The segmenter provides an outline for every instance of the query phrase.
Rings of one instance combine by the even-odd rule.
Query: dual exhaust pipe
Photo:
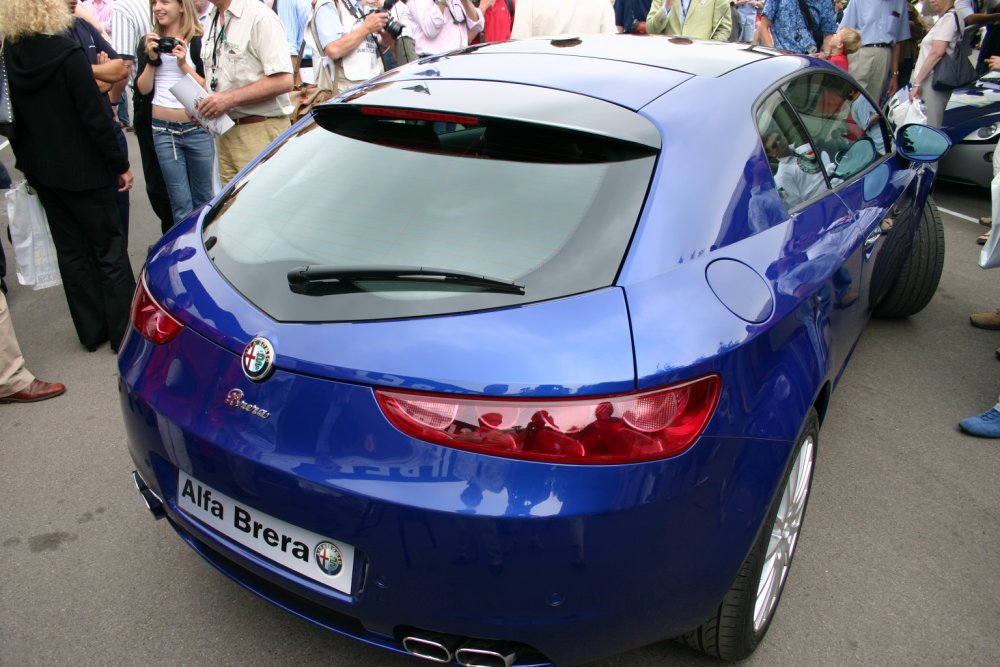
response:
[[[464,667],[511,667],[518,657],[519,651],[517,645],[507,642],[490,640],[468,639],[451,635],[418,631],[403,637],[403,646],[411,655],[436,662],[445,663],[456,661]]]
[[[155,519],[161,519],[166,516],[166,512],[164,508],[162,500],[151,490],[137,471],[133,471],[132,475],[133,481],[144,503]]]

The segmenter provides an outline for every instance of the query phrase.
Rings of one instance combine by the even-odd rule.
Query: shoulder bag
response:
[[[329,68],[326,64],[315,23],[317,10],[327,2],[312,1],[312,12],[306,28],[309,31],[316,49],[313,55],[313,70],[316,82],[314,86],[305,86],[299,93],[298,98],[294,105],[291,119],[293,124],[310,113],[314,105],[330,100],[334,96],[335,84],[330,75]],[[300,46],[299,57],[300,63],[305,45],[305,39]]]
[[[933,72],[933,89],[941,91],[949,91],[972,84],[978,77],[974,67],[971,62],[971,54],[969,42],[963,37],[962,30],[957,13],[952,9],[951,11],[958,29],[958,36],[953,55],[950,56],[946,53],[935,66]]]

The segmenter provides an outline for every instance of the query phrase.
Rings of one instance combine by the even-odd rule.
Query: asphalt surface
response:
[[[992,406],[1000,389],[999,333],[969,327],[968,314],[1000,306],[1000,273],[978,269],[975,237],[984,230],[969,220],[945,214],[948,252],[939,292],[924,312],[907,320],[871,322],[833,399],[820,435],[819,456],[807,518],[786,591],[769,634],[747,665],[1000,665],[1000,441],[976,439],[959,433],[956,421]],[[390,666],[429,664],[386,653],[328,633],[263,602],[223,577],[179,540],[166,522],[153,522],[133,489],[119,408],[115,358],[106,346],[89,354],[76,341],[61,287],[35,292],[17,285],[10,267],[8,299],[21,347],[34,375],[68,384],[66,396],[37,404],[0,406],[0,665],[67,664],[323,664]],[[592,663],[592,667],[668,664],[713,665],[721,664],[668,642]],[[158,232],[138,175],[132,206],[131,260],[137,272]],[[940,186],[936,195],[940,206],[971,218],[989,213],[988,191]],[[10,167],[13,160],[8,148],[0,157]],[[0,211],[0,232],[7,226]]]

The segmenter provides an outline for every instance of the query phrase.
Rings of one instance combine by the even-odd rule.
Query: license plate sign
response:
[[[321,584],[347,594],[351,593],[354,553],[354,547],[288,523],[235,500],[179,470],[178,475],[178,507],[187,515],[265,558]]]

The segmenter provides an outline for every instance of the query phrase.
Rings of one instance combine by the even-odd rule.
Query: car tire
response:
[[[929,197],[926,202],[918,222],[910,252],[896,281],[874,311],[875,316],[885,318],[899,318],[911,316],[919,312],[929,303],[937,288],[943,269],[945,249],[945,243],[943,223],[935,202]]]
[[[747,657],[757,648],[769,627],[785,584],[806,509],[817,450],[819,424],[816,410],[810,409],[799,435],[767,519],[748,556],[741,566],[738,575],[713,616],[694,631],[677,638],[683,644],[723,660],[736,661]]]

